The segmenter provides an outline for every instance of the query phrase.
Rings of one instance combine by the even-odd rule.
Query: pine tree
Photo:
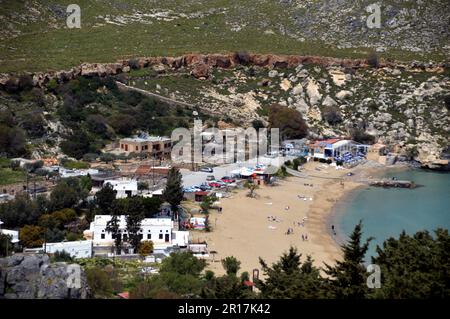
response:
[[[182,176],[178,169],[174,168],[171,168],[168,173],[167,182],[163,195],[164,200],[171,204],[173,210],[175,211],[183,199],[184,194],[182,184]]]
[[[140,245],[141,239],[141,234],[139,233],[141,229],[141,222],[144,218],[144,214],[142,210],[130,210],[126,218],[128,237],[129,244],[133,247],[135,251],[138,251]]]
[[[95,199],[96,203],[103,214],[110,215],[112,212],[112,205],[115,200],[116,196],[116,191],[114,191],[112,185],[108,184],[104,185],[102,189],[98,191],[95,195]]]
[[[313,261],[309,255],[305,262],[301,264],[301,254],[298,254],[296,249],[291,247],[289,252],[283,254],[278,262],[269,267],[264,260],[260,259],[260,263],[266,279],[256,281],[256,286],[260,289],[262,298],[279,299],[299,299],[318,298],[323,281],[320,275],[319,269],[313,266]]]
[[[240,261],[239,261],[233,256],[229,256],[231,257],[226,257],[226,258],[222,260],[222,264],[228,276],[229,275],[233,274],[236,276],[240,268]]]
[[[362,230],[362,222],[360,221],[355,227],[355,228],[351,235],[348,243],[342,246],[342,249],[344,256],[342,261],[336,261],[336,265],[333,267],[325,263],[326,268],[324,270],[328,276],[326,288],[324,292],[325,296],[331,298],[342,298],[361,299],[365,298],[369,291],[367,285],[367,273],[363,264],[365,255],[368,249],[369,244],[372,238],[368,238],[363,245],[361,244]]]
[[[119,231],[120,229],[119,220],[119,216],[116,214],[114,214],[111,219],[111,220],[107,222],[106,231],[112,234],[112,238],[114,239],[115,248],[116,250],[116,254],[119,255],[121,254],[122,245],[122,241],[121,234]]]
[[[372,262],[380,266],[382,287],[371,291],[370,298],[405,299],[450,298],[450,238],[448,230],[440,229],[436,229],[434,238],[428,231],[418,232],[412,236],[408,235],[403,231],[398,238],[390,238],[385,241],[382,246],[377,247],[377,256],[372,258]]]

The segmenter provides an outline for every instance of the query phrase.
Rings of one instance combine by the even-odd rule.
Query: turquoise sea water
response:
[[[370,236],[375,238],[370,245],[366,262],[370,260],[369,256],[375,255],[376,244],[381,245],[386,238],[397,237],[404,229],[409,235],[421,230],[427,230],[432,231],[439,227],[450,230],[450,174],[414,169],[415,170],[395,171],[388,172],[381,177],[390,178],[394,176],[401,180],[411,180],[421,186],[414,189],[390,189],[367,187],[355,190],[335,206],[330,223],[335,225],[337,232],[337,241],[341,243],[346,240],[359,220],[363,221],[364,239]]]

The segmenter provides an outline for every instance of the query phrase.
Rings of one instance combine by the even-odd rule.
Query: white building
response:
[[[110,184],[117,193],[116,194],[116,198],[124,198],[134,196],[138,194],[138,184],[137,180],[125,179],[115,179],[111,180],[105,180],[103,185]]]
[[[49,243],[43,244],[43,250],[47,253],[53,254],[58,251],[60,252],[64,251],[70,254],[70,256],[76,259],[79,258],[91,258],[93,250],[93,244],[92,240],[85,240],[83,241],[73,241],[53,243]]]
[[[19,232],[17,231],[12,230],[2,229],[1,225],[4,224],[1,220],[0,223],[0,233],[5,235],[9,235],[11,238],[11,243],[15,244],[19,242]]]
[[[14,199],[15,197],[14,195],[6,194],[0,194],[0,203],[2,203],[10,201]]]
[[[346,160],[347,158],[342,157],[348,157],[349,160],[354,158],[359,159],[363,157],[367,154],[370,145],[366,145],[350,140],[344,140],[337,138],[333,138],[331,139],[321,140],[317,141],[310,145],[310,153],[311,157],[327,159],[337,158]]]
[[[189,232],[187,231],[172,231],[172,244],[175,246],[183,247],[187,247],[187,246],[189,242]]]
[[[141,241],[150,240],[154,243],[154,247],[157,248],[161,247],[163,248],[178,244],[178,245],[183,244],[183,239],[187,237],[183,234],[178,235],[176,231],[174,237],[172,231],[174,225],[172,220],[169,218],[146,218],[141,221],[141,228],[139,233],[140,235]],[[112,234],[106,230],[108,221],[109,222],[113,216],[107,215],[96,215],[93,222],[90,225],[88,237],[91,237],[95,246],[106,246],[114,244],[114,239]],[[127,224],[125,215],[121,215],[119,218],[119,231],[123,241],[128,241],[128,233],[126,229]],[[175,244],[173,241],[175,236]]]
[[[96,169],[70,169],[60,168],[59,171],[61,178],[77,177],[82,176],[87,176],[88,174],[90,175],[97,174],[100,172]]]

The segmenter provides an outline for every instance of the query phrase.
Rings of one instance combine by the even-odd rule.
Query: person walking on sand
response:
[[[300,236],[302,237],[302,241],[306,240],[305,239],[303,234]]]

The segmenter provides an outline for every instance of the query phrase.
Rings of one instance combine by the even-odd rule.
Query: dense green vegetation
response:
[[[367,288],[368,277],[372,274],[363,264],[368,242],[361,242],[362,225],[358,224],[346,244],[342,246],[344,258],[333,266],[327,266],[323,269],[314,266],[311,257],[302,260],[302,255],[293,247],[286,252],[272,265],[268,265],[264,260],[260,260],[264,278],[254,281],[259,292],[252,290],[248,271],[241,272],[240,263],[235,257],[225,257],[222,261],[226,274],[218,277],[211,270],[206,270],[206,262],[186,252],[174,252],[159,265],[151,265],[159,269],[159,274],[143,274],[138,272],[139,265],[130,262],[94,259],[83,263],[88,268],[88,281],[96,297],[112,297],[126,287],[132,298],[205,298],[242,299],[257,298],[280,299],[347,299],[422,298],[448,298],[450,294],[448,258],[448,246],[450,242],[448,231],[436,230],[436,237],[426,232],[419,232],[412,236],[401,234],[399,239],[390,238],[378,249],[378,256],[371,261],[381,267],[381,288]],[[135,274],[131,276],[119,275],[126,267],[128,274]]]
[[[144,96],[134,91],[119,90],[115,81],[121,79],[112,77],[98,78],[79,77],[70,81],[59,84],[55,81],[50,81],[45,89],[31,88],[25,85],[6,87],[4,91],[0,91],[0,102],[8,107],[0,109],[0,156],[13,157],[21,156],[26,157],[36,148],[40,151],[57,146],[55,142],[58,137],[62,137],[62,142],[58,145],[65,154],[75,158],[88,160],[98,158],[108,163],[107,153],[100,155],[100,150],[109,142],[123,136],[129,136],[139,131],[145,131],[154,135],[170,135],[173,129],[177,127],[188,127],[192,119],[192,110],[179,106],[172,106],[150,97]],[[66,161],[62,164],[68,168],[86,168],[86,163]],[[27,97],[35,90],[39,91],[41,98],[39,103]],[[202,112],[198,112],[201,119],[209,118]],[[60,125],[64,128],[55,131],[55,127]],[[35,114],[30,118],[29,113]]]
[[[21,170],[13,170],[10,168],[0,168],[0,185],[6,185],[24,181],[26,179],[25,172]]]
[[[275,104],[270,106],[269,111],[269,123],[271,128],[279,128],[280,132],[279,132],[281,140],[290,139],[298,139],[306,137],[308,134],[308,127],[305,121],[300,113],[294,109],[279,105]]]

